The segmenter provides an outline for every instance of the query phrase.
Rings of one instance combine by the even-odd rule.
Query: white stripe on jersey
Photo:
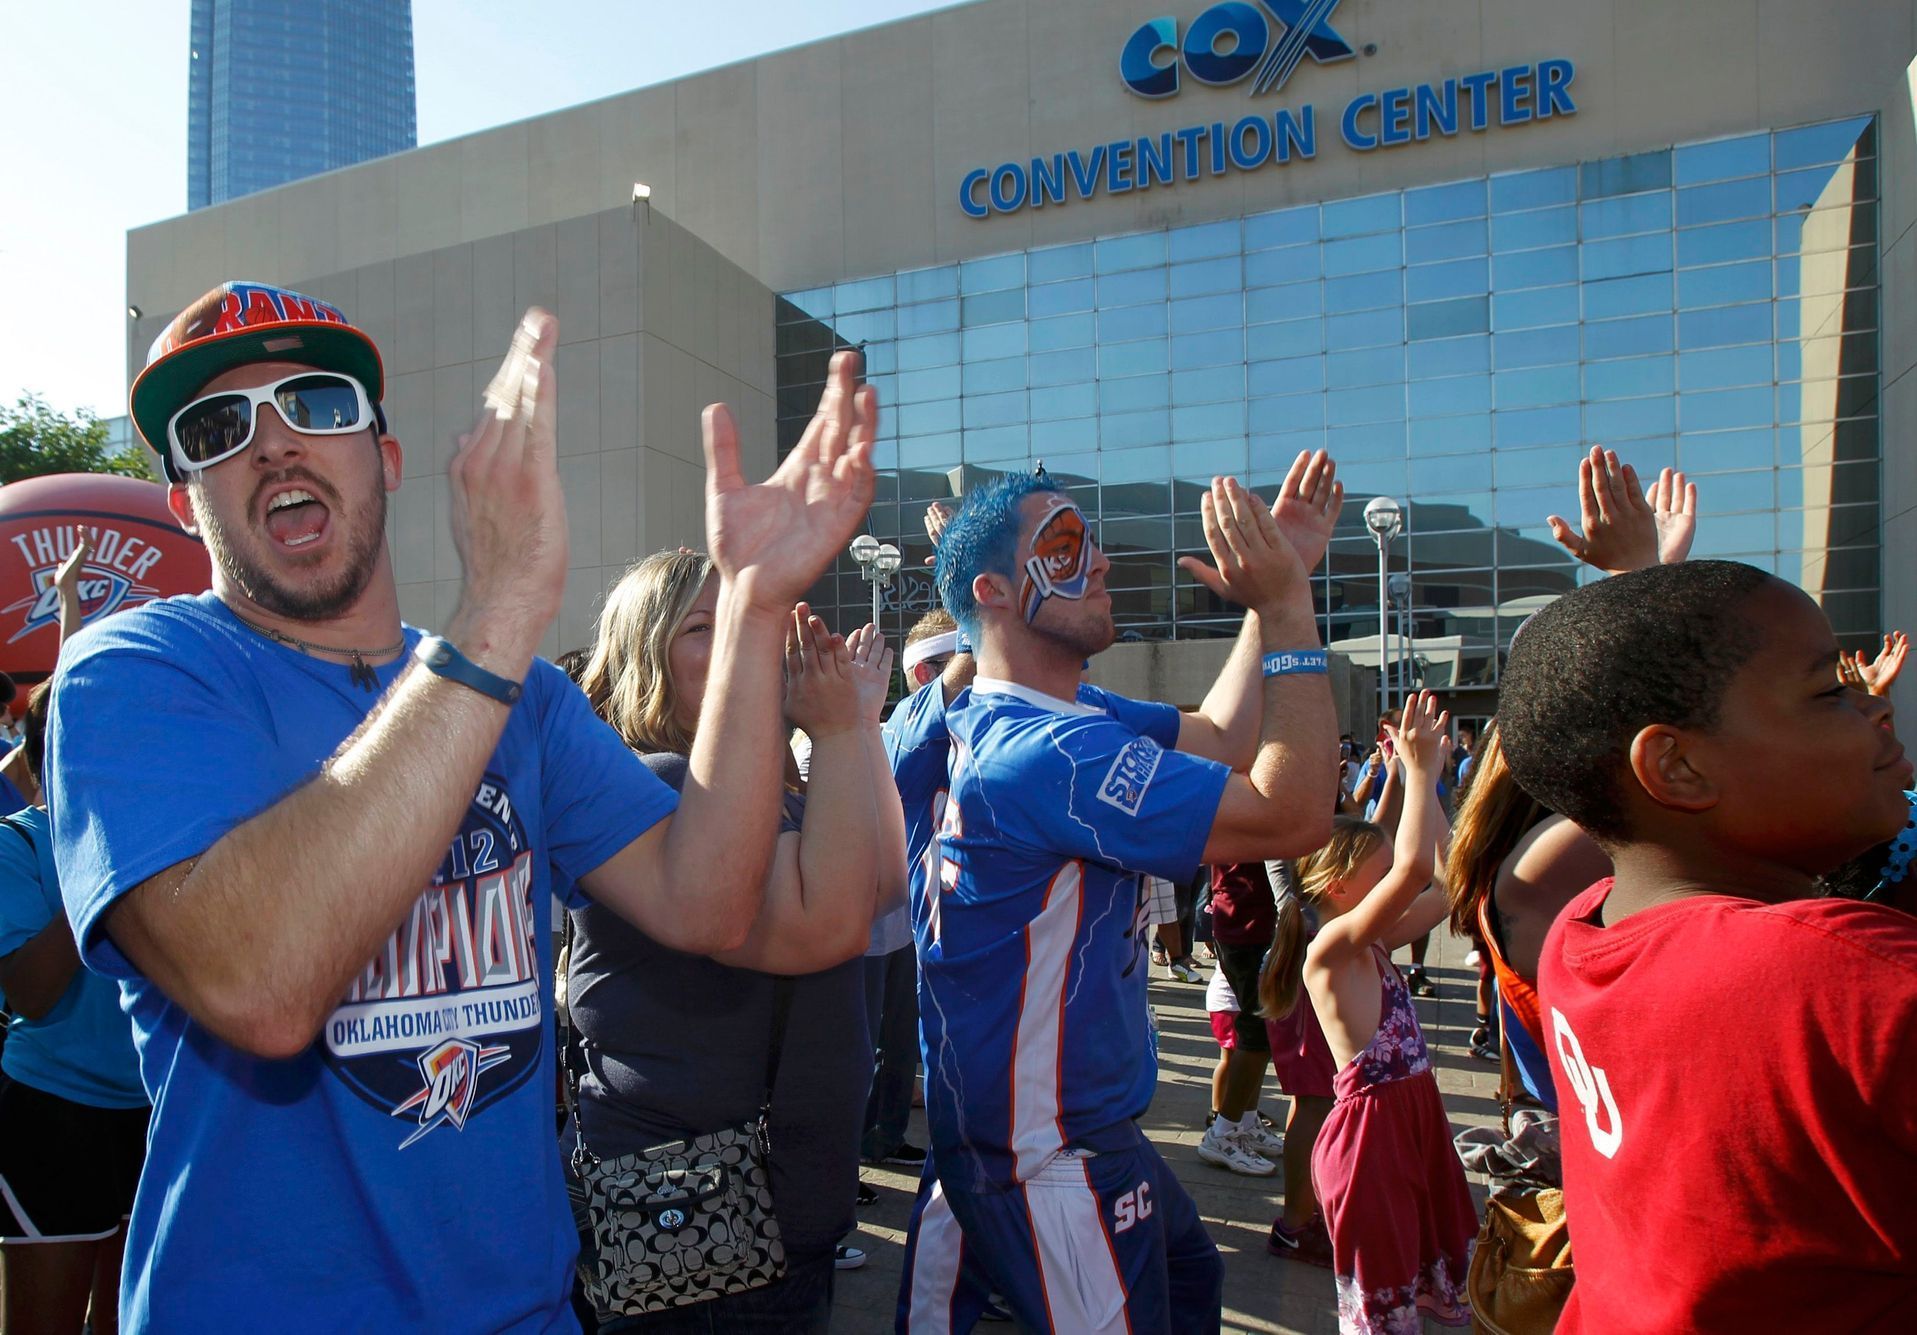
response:
[[[1129,1332],[1128,1291],[1117,1265],[1113,1243],[1103,1224],[1102,1207],[1082,1157],[1059,1158],[1022,1187],[1034,1231],[1045,1300],[1052,1329],[1059,1332]]]
[[[958,1286],[962,1257],[962,1234],[939,1182],[933,1181],[929,1198],[917,1222],[917,1237],[908,1284],[909,1301],[908,1328],[918,1335],[951,1335],[952,1311]]]
[[[1026,1181],[1046,1165],[1065,1143],[1060,1120],[1062,1029],[1072,947],[1082,924],[1083,862],[1065,862],[1049,883],[1041,909],[1026,929],[1026,969],[1022,983],[1011,1075],[1011,1144],[1016,1180]]]

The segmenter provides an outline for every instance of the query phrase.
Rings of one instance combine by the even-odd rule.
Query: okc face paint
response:
[[[1045,599],[1053,596],[1075,600],[1084,598],[1089,582],[1091,540],[1084,514],[1076,505],[1060,497],[1036,525],[1021,587],[1021,597],[1026,623],[1032,623]]]

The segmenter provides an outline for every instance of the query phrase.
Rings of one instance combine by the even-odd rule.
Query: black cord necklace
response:
[[[382,648],[337,648],[308,642],[269,627],[255,623],[235,612],[235,618],[258,633],[309,655],[329,655],[349,659],[349,678],[353,685],[368,691],[377,690],[378,682],[374,669],[365,660],[367,655],[378,657],[395,654],[404,648],[404,638],[390,646]]]

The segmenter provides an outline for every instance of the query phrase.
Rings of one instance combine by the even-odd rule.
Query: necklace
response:
[[[329,655],[350,659],[349,678],[353,685],[368,691],[376,691],[378,684],[375,670],[364,660],[367,655],[378,657],[398,653],[404,646],[404,638],[390,646],[382,648],[337,648],[308,642],[269,627],[255,623],[235,612],[235,618],[258,633],[309,655]]]

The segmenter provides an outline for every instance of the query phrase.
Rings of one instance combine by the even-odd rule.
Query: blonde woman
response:
[[[903,814],[878,731],[893,656],[870,625],[842,640],[801,603],[786,641],[786,718],[812,739],[810,781],[805,795],[790,791],[760,914],[742,947],[707,957],[664,948],[618,917],[592,904],[574,910],[568,983],[573,1021],[584,1043],[579,1115],[595,1155],[623,1154],[747,1121],[763,1100],[776,977],[798,975],[787,1016],[771,1111],[771,1186],[788,1259],[786,1276],[764,1287],[649,1316],[603,1321],[601,1330],[706,1331],[773,1322],[786,1331],[825,1331],[830,1308],[835,1243],[851,1226],[860,1132],[872,1060],[863,999],[862,957],[874,912],[903,900],[905,877]],[[651,556],[630,570],[610,594],[581,684],[597,711],[664,781],[679,789],[704,782],[687,764],[694,734],[729,702],[704,692],[720,581],[704,555],[672,551]],[[705,886],[675,886],[686,914],[702,913]]]

